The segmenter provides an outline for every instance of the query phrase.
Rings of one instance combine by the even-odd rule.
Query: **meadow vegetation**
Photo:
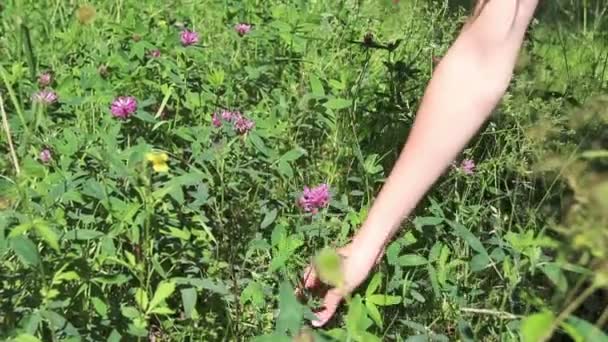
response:
[[[339,265],[332,250],[345,244],[361,223],[406,139],[423,92],[437,62],[453,40],[470,10],[458,1],[420,0],[319,1],[289,0],[128,0],[83,2],[79,0],[10,0],[0,3],[0,278],[0,339],[11,341],[498,341],[608,341],[608,5],[601,0],[544,0],[530,29],[509,90],[491,118],[406,222],[369,278],[346,302],[331,323],[321,329],[310,329],[309,319],[320,300],[306,292],[302,299],[293,295],[306,264],[313,260],[327,279],[339,282]]]

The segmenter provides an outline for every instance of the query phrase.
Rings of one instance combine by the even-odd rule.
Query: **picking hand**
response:
[[[320,327],[326,324],[332,317],[337,309],[343,298],[349,294],[361,284],[367,277],[372,267],[380,261],[383,251],[378,252],[368,248],[353,248],[353,244],[349,244],[337,250],[338,254],[342,256],[342,266],[344,286],[340,288],[333,287],[326,291],[324,295],[323,304],[322,308],[316,312],[317,320],[313,321],[312,325],[316,327]],[[303,288],[309,290],[315,290],[321,287],[322,283],[317,273],[311,264],[305,270],[303,278]],[[300,295],[304,289],[296,288],[296,294]]]

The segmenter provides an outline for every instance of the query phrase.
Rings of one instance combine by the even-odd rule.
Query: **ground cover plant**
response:
[[[526,39],[511,87],[489,122],[434,187],[391,244],[366,283],[345,302],[333,321],[321,329],[310,329],[309,318],[320,301],[309,293],[294,295],[305,266],[312,260],[328,281],[340,282],[339,263],[334,252],[357,230],[407,136],[421,96],[437,62],[449,46],[470,11],[458,1],[389,0],[349,1],[250,0],[196,1],[124,0],[112,1],[10,0],[0,3],[0,110],[2,121],[0,149],[0,339],[11,341],[535,341],[547,340],[608,341],[608,47],[606,5],[603,1],[543,1]]]

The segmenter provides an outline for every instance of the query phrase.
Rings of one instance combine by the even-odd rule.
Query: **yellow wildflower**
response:
[[[148,153],[146,154],[146,158],[150,163],[151,161],[154,171],[159,172],[166,172],[170,169],[167,163],[168,159],[169,159],[167,154],[163,152],[151,152],[153,153]]]

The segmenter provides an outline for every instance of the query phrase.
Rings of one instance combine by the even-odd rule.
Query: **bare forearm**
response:
[[[495,32],[489,32],[485,26],[491,23],[493,11],[500,11],[511,2],[513,12],[515,1],[500,0],[479,17],[479,21],[467,27],[443,58],[426,90],[409,137],[395,166],[369,213],[368,218],[354,240],[354,244],[372,250],[378,250],[384,246],[393,235],[405,217],[409,214],[446,168],[452,162],[489,116],[504,93],[510,80],[527,22],[521,23],[509,32],[511,22],[493,23]],[[517,20],[530,20],[531,12],[522,18],[521,13]]]

